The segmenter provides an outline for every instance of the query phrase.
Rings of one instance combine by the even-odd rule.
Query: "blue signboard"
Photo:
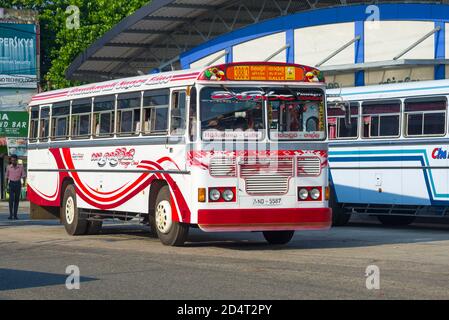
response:
[[[37,88],[37,82],[36,39],[36,26],[33,24],[24,24],[0,23],[0,88]]]

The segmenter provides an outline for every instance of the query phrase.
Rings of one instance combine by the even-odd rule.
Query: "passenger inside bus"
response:
[[[243,131],[247,130],[248,126],[247,120],[243,117],[239,117],[234,119],[233,128],[234,131]]]

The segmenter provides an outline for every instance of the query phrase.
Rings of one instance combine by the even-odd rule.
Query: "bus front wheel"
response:
[[[264,230],[263,235],[265,239],[269,244],[273,244],[277,245],[286,244],[291,241],[292,238],[294,234],[294,231],[265,231]]]
[[[77,202],[76,193],[75,189],[73,185],[69,185],[65,188],[62,207],[61,214],[61,218],[66,230],[69,235],[81,235],[86,233],[87,229],[87,221],[80,216],[80,211],[77,206]]]
[[[149,220],[151,221],[153,230],[156,230],[159,239],[164,245],[175,246],[179,246],[183,245],[187,238],[189,229],[189,225],[174,221],[172,218],[172,203],[169,188],[166,184],[160,189],[155,202],[154,213],[154,218]]]

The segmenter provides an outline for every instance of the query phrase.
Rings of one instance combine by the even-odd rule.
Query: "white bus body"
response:
[[[289,81],[238,81],[229,79],[230,67],[250,68],[253,64],[233,64],[198,70],[185,70],[111,81],[39,94],[30,103],[30,125],[28,163],[28,196],[34,206],[58,213],[70,234],[80,234],[97,230],[103,218],[138,216],[154,228],[164,244],[176,245],[184,242],[189,226],[197,226],[205,231],[263,231],[268,241],[275,243],[287,242],[295,230],[330,228],[331,215],[326,196],[328,176],[327,167],[327,142],[325,126],[325,88],[323,82]],[[254,93],[254,88],[272,88],[270,99],[285,99],[286,88],[300,96],[299,92],[317,92],[322,95],[320,104],[310,104],[308,108],[301,106],[301,121],[306,122],[309,114],[320,111],[322,131],[281,132],[279,121],[274,119],[274,102],[269,102],[262,91]],[[276,67],[306,73],[310,68],[296,65],[261,63],[255,67],[267,68]],[[227,128],[229,120],[246,125],[244,130]],[[270,133],[265,129],[269,120],[272,126]],[[306,194],[305,200],[299,198],[299,191]],[[226,113],[226,108],[234,108],[235,112]],[[252,129],[256,122],[262,127]],[[271,112],[268,120],[268,104]],[[216,115],[223,110],[225,115]]]

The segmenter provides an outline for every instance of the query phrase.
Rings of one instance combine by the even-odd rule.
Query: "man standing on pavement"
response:
[[[22,165],[18,164],[18,159],[17,155],[11,155],[11,164],[7,168],[6,173],[6,177],[9,188],[9,211],[10,215],[8,219],[10,220],[15,219],[13,220],[18,220],[18,216],[17,216],[22,185],[21,179],[23,178],[23,185],[25,185],[25,178],[26,176],[25,171]]]

